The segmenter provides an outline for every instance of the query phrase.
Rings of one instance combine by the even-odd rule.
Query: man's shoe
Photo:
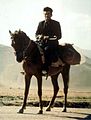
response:
[[[42,69],[42,74],[46,75],[47,73],[47,71],[43,70]]]

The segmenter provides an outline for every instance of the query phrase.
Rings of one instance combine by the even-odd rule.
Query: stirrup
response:
[[[47,77],[46,78],[47,81],[48,75],[47,71],[43,70],[42,71],[43,76]]]

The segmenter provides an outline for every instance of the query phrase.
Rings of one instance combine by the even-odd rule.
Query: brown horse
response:
[[[22,62],[23,60],[23,67],[25,74],[25,90],[24,99],[22,107],[19,111],[19,113],[23,113],[24,112],[24,108],[26,107],[27,98],[29,90],[29,89],[31,78],[33,75],[37,78],[38,88],[38,92],[40,107],[39,114],[41,114],[43,113],[42,96],[42,63],[40,51],[39,52],[38,45],[32,40],[30,40],[30,39],[23,31],[19,30],[20,31],[15,31],[13,34],[10,30],[9,32],[11,36],[11,41],[12,39],[11,45],[14,49],[15,51],[16,59],[18,62]],[[54,94],[52,99],[47,109],[47,111],[50,111],[56,97],[59,89],[58,83],[57,79],[60,73],[62,74],[63,81],[64,85],[64,105],[63,112],[66,112],[67,100],[68,87],[69,81],[69,76],[70,64],[66,63],[64,58],[65,65],[62,67],[60,67],[56,69],[57,68],[50,67],[51,69],[49,71],[48,75],[50,75],[54,90]],[[65,55],[62,52],[64,51],[64,47],[61,47],[61,50],[60,54]],[[67,48],[69,45],[66,46],[66,47]],[[71,45],[70,45],[71,47],[73,46]]]

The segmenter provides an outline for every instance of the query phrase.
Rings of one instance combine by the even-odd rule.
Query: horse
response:
[[[14,49],[16,57],[16,61],[20,63],[21,62],[23,61],[23,66],[25,78],[25,88],[23,104],[21,108],[20,108],[18,112],[21,113],[23,113],[26,106],[27,99],[29,91],[30,84],[31,78],[33,75],[37,78],[38,88],[39,104],[40,108],[38,113],[41,114],[43,113],[42,95],[42,75],[43,77],[42,70],[42,65],[43,63],[41,57],[40,51],[36,42],[32,40],[28,37],[26,33],[20,30],[13,33],[9,30],[9,31],[11,38],[11,45]],[[68,92],[69,78],[70,67],[69,60],[67,64],[67,62],[65,62],[65,58],[66,58],[63,53],[64,51],[64,46],[60,47],[60,44],[59,47],[61,50],[60,54],[62,54],[64,59],[63,60],[65,64],[63,66],[56,68],[51,66],[48,74],[51,78],[52,84],[53,84],[54,92],[52,99],[49,104],[46,110],[47,111],[51,111],[51,109],[55,100],[56,97],[59,90],[59,87],[57,79],[60,73],[62,74],[63,81],[64,87],[64,99],[63,112],[67,112],[67,94]],[[67,44],[65,48],[72,47],[72,45]]]

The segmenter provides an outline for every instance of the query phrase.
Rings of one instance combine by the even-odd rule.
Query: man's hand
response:
[[[47,42],[48,39],[49,41],[49,36],[45,36],[44,35],[43,40]]]
[[[45,41],[49,39],[49,36],[37,35],[36,39],[39,41],[41,40]]]
[[[37,37],[35,37],[39,40],[42,40],[43,39],[43,35],[37,35]]]
[[[44,35],[43,40],[48,40],[49,38],[49,36],[45,36]]]

